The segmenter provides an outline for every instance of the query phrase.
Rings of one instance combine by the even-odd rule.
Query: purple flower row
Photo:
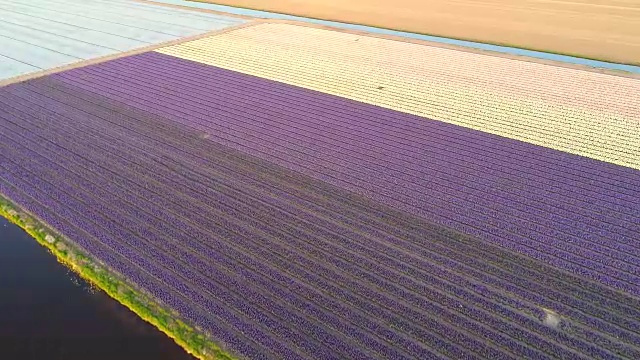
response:
[[[321,349],[336,348],[349,357],[381,356],[398,358],[410,354],[436,355],[430,347],[452,357],[475,353],[483,357],[504,357],[503,347],[529,357],[579,355],[556,344],[564,344],[598,358],[612,354],[579,338],[606,339],[598,332],[606,329],[632,341],[635,323],[624,324],[617,317],[613,324],[586,316],[572,326],[585,332],[577,337],[554,333],[537,322],[532,304],[503,297],[475,271],[471,279],[447,268],[463,265],[449,260],[435,265],[424,247],[397,240],[363,234],[369,223],[360,223],[357,217],[349,218],[349,227],[341,222],[341,212],[326,211],[321,217],[298,206],[295,198],[271,193],[290,184],[277,176],[267,192],[257,172],[249,167],[240,170],[255,177],[252,183],[224,167],[238,165],[222,156],[197,159],[191,151],[207,143],[185,136],[189,131],[159,139],[156,133],[171,126],[150,117],[126,117],[144,112],[126,111],[112,103],[109,107],[87,106],[63,96],[66,103],[54,102],[52,93],[29,93],[28,101],[38,101],[46,106],[19,107],[20,100],[2,106],[9,123],[2,125],[3,144],[12,144],[5,173],[23,172],[11,182],[19,183],[40,199],[53,198],[57,211],[75,203],[85,217],[76,222],[97,238],[118,243],[119,254],[139,250],[130,257],[143,268],[170,280],[174,291],[192,296],[196,309],[213,309],[231,324],[254,324],[252,339],[283,356],[287,351],[310,352],[329,358],[332,354]],[[608,346],[630,354],[634,349],[625,344]],[[319,192],[314,198],[334,199],[335,194]],[[92,229],[92,225],[113,236],[107,239]],[[23,147],[14,137],[18,136],[30,145]],[[231,308],[225,312],[215,304],[226,304]],[[517,306],[525,306],[528,310],[521,314]],[[467,311],[457,315],[459,304]],[[634,309],[621,303],[622,311]],[[583,309],[573,309],[579,317]]]

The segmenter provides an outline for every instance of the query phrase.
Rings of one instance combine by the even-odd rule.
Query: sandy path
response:
[[[209,2],[332,20],[363,24],[429,34],[495,43],[500,43],[539,50],[569,54],[618,62],[640,64],[640,2],[632,0],[574,0],[570,1],[544,0],[395,0],[392,7],[387,0],[281,0],[273,2],[265,2],[261,0],[204,0]]]

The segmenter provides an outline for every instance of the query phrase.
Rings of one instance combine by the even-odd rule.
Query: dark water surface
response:
[[[42,359],[87,360],[118,359],[169,359],[174,360],[193,359],[169,338],[149,324],[140,319],[132,312],[103,293],[97,291],[61,264],[40,245],[20,228],[0,217],[0,360]]]

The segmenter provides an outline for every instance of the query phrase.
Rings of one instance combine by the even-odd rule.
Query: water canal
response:
[[[9,360],[41,359],[88,360],[127,359],[182,360],[193,359],[168,337],[102,292],[95,289],[60,263],[23,230],[0,217],[0,359]]]

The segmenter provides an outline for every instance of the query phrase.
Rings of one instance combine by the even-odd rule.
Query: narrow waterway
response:
[[[0,359],[7,360],[45,359],[49,360],[60,359],[68,360],[137,359],[172,360],[193,359],[168,337],[102,292],[96,290],[56,260],[53,256],[20,228],[0,217]]]

